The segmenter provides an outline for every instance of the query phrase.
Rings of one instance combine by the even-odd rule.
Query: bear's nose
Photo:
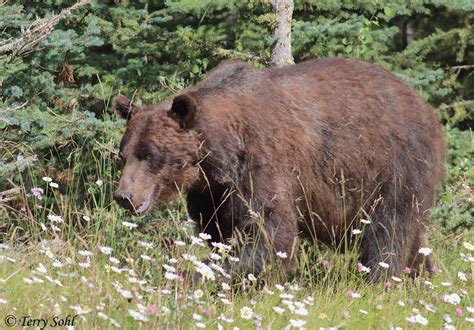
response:
[[[132,196],[131,193],[118,190],[113,193],[113,197],[116,202],[122,207],[128,210],[132,210],[134,209],[133,205],[131,201]]]

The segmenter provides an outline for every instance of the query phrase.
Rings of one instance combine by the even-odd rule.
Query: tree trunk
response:
[[[277,25],[274,31],[273,35],[275,42],[272,50],[271,61],[274,66],[283,66],[295,63],[291,51],[291,24],[294,5],[293,0],[272,0],[271,3],[276,13]]]

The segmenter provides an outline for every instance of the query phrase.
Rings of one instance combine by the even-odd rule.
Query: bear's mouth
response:
[[[150,193],[145,199],[134,211],[138,217],[139,216],[142,215],[147,212],[151,208],[152,204],[152,199],[153,193]]]

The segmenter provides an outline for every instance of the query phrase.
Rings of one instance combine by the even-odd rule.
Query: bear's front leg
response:
[[[280,266],[284,269],[278,274],[285,276],[288,270],[294,265],[295,259],[293,249],[298,236],[297,225],[297,219],[295,215],[281,208],[276,207],[271,209],[265,208],[265,212],[255,212],[251,210],[243,223],[234,230],[233,240],[236,246],[236,255],[241,260],[230,267],[230,271],[233,277],[240,277],[252,274],[256,276],[268,270],[273,266]]]

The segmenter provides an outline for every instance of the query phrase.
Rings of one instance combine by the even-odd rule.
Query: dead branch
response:
[[[260,61],[261,62],[265,60],[261,57],[254,55],[246,53],[240,52],[234,50],[230,50],[219,47],[216,50],[217,52],[223,54],[221,55],[228,56],[242,58],[250,60]]]
[[[4,203],[8,201],[16,199],[20,194],[20,189],[18,188],[14,188],[1,192],[0,193],[0,203]]]
[[[26,30],[22,31],[21,37],[13,40],[8,40],[6,44],[0,45],[0,54],[10,53],[14,56],[25,56],[35,51],[37,46],[52,32],[54,27],[57,23],[71,14],[76,9],[91,2],[89,0],[79,0],[78,2],[69,8],[64,9],[57,15],[49,19],[36,19]]]

